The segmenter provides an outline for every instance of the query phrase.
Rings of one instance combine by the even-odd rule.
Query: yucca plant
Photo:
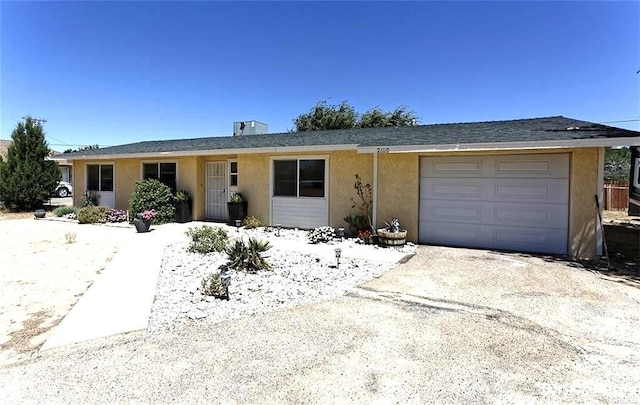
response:
[[[269,242],[256,239],[257,238],[249,238],[248,242],[238,239],[228,246],[225,251],[228,257],[228,266],[233,269],[238,270],[255,271],[270,268],[263,253],[271,249]]]
[[[235,270],[240,270],[246,267],[246,263],[248,256],[248,250],[244,243],[241,239],[236,239],[233,243],[229,244],[225,250],[228,257],[228,261],[227,265],[231,268]]]
[[[262,254],[272,248],[268,241],[264,241],[254,238],[250,238],[248,246],[247,263],[247,270],[254,270],[269,269],[270,266],[265,259],[267,258]]]

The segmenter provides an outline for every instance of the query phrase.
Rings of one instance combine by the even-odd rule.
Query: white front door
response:
[[[115,195],[114,186],[115,182],[114,173],[114,164],[111,163],[107,164],[99,163],[101,164],[86,164],[86,189],[89,194],[96,195],[99,205],[115,208]]]
[[[206,219],[222,221],[226,220],[228,215],[227,208],[227,176],[226,171],[227,161],[222,162],[207,162],[205,168],[205,205],[206,209],[205,214]]]

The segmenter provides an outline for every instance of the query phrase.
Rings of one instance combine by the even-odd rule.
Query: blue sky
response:
[[[58,150],[89,144],[112,145],[146,140],[231,135],[233,121],[254,119],[269,124],[269,132],[283,132],[293,128],[292,119],[324,98],[335,104],[347,99],[360,113],[377,105],[387,110],[405,104],[417,113],[421,124],[508,119],[558,115],[598,122],[640,119],[640,2],[628,2],[256,2],[0,2],[1,138],[8,139],[17,122],[26,114],[49,120],[44,126],[50,146]],[[640,121],[610,124],[640,131]]]

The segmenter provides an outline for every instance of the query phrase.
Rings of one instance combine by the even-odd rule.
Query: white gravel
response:
[[[165,249],[147,333],[152,334],[168,330],[183,329],[191,320],[211,324],[255,314],[324,301],[344,294],[360,284],[380,276],[395,266],[399,260],[415,253],[415,245],[410,243],[400,248],[385,248],[357,243],[355,239],[313,245],[308,242],[304,231],[283,229],[277,237],[274,230],[256,229],[229,232],[232,238],[246,238],[253,236],[270,242],[273,247],[266,254],[271,269],[252,273],[230,270],[231,280],[229,291],[230,300],[223,300],[204,295],[201,288],[201,279],[213,272],[218,272],[218,268],[227,262],[225,253],[200,254],[187,252],[189,242],[182,242],[171,245]],[[344,253],[337,267],[334,251],[338,246]]]

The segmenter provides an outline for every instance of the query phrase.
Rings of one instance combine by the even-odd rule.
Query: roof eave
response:
[[[462,144],[422,145],[388,145],[358,147],[358,153],[405,153],[428,152],[482,151],[493,150],[547,149],[552,148],[600,147],[631,146],[640,146],[640,138],[625,137],[625,138],[586,139],[541,141],[513,142],[476,143]]]
[[[204,150],[172,151],[135,153],[95,154],[69,156],[64,156],[68,160],[99,160],[129,158],[137,158],[150,159],[192,156],[234,155],[245,154],[276,153],[299,153],[323,151],[356,151],[358,144],[349,144],[347,145],[326,145],[304,146],[282,147],[256,148],[246,148],[224,149]]]

